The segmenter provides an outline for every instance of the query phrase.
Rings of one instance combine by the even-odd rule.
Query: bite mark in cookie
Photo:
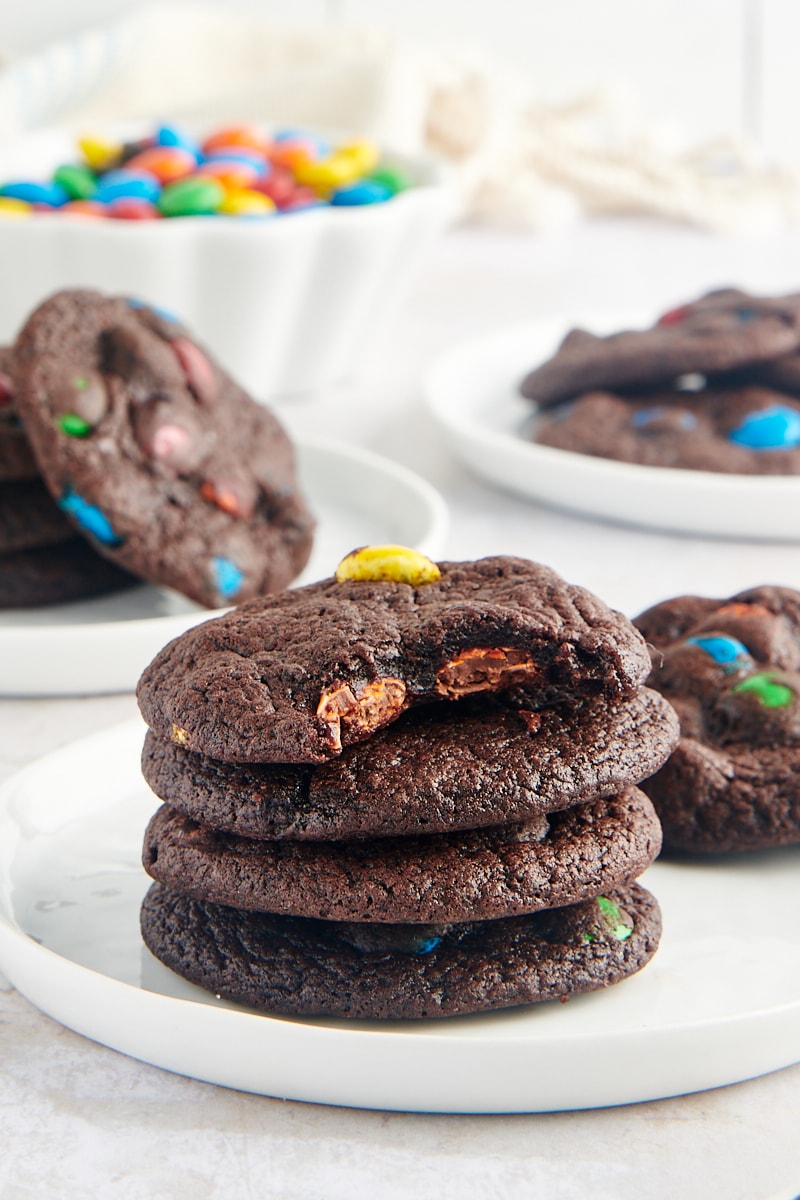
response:
[[[405,708],[406,686],[402,680],[394,678],[381,678],[364,685],[357,694],[346,684],[341,684],[323,693],[317,706],[316,714],[327,728],[327,736],[330,747],[337,752],[342,750],[342,725],[353,732],[353,740],[359,740],[396,719]]]
[[[190,750],[229,762],[319,763],[339,754],[344,746],[360,741],[414,704],[480,691],[499,692],[524,682],[530,710],[601,696],[614,700],[635,693],[650,667],[644,642],[627,620],[584,590],[567,584],[546,567],[511,557],[494,557],[471,563],[441,563],[441,579],[417,587],[393,581],[328,580],[240,606],[235,612],[192,629],[164,649],[143,673],[137,693],[146,722],[162,737],[169,737],[173,724],[183,731]]]
[[[480,692],[493,692],[532,682],[537,676],[537,665],[523,650],[507,647],[467,649],[441,667],[437,674],[436,683],[438,694],[453,699]]]

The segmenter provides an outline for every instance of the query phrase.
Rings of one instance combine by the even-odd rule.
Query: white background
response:
[[[800,164],[797,116],[800,87],[797,69],[797,47],[800,40],[800,5],[790,0],[516,0],[325,0],[206,0],[210,4],[282,22],[367,25],[417,40],[479,47],[527,73],[538,96],[556,102],[597,87],[610,87],[642,125],[683,141],[699,141],[725,134],[747,133],[772,158]],[[0,6],[0,53],[23,54],[62,36],[135,10],[143,0],[34,0],[14,4],[7,0]]]

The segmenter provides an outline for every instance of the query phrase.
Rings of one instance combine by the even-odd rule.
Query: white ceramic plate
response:
[[[0,788],[0,965],[16,987],[47,1014],[96,1041],[172,1071],[238,1089],[298,1100],[400,1110],[467,1112],[545,1111],[621,1104],[711,1088],[767,1072],[800,1060],[800,848],[706,864],[654,866],[645,879],[662,903],[665,931],[661,948],[646,970],[613,988],[575,999],[474,1017],[392,1023],[273,1019],[218,1000],[169,972],[144,949],[138,933],[138,905],[148,883],[139,863],[144,826],[156,802],[140,778],[138,763],[144,727],[133,721],[42,758]]]
[[[133,690],[143,669],[165,642],[214,614],[167,589],[144,585],[109,597],[37,609],[0,611],[0,694],[20,696],[98,694]],[[295,439],[301,487],[318,522],[312,556],[297,585],[329,575],[343,556],[358,545],[395,542],[416,548],[433,557],[441,556],[448,521],[445,503],[435,489],[413,472],[372,452],[322,439]]]
[[[656,529],[706,535],[785,541],[800,541],[800,477],[740,476],[621,463],[538,445],[526,439],[523,432],[531,425],[534,406],[518,394],[519,381],[532,368],[552,355],[567,330],[563,321],[548,321],[519,326],[451,349],[434,362],[424,384],[430,409],[456,454],[470,467],[491,482],[529,498],[588,515]],[[642,314],[579,318],[573,322],[600,334],[649,324]]]

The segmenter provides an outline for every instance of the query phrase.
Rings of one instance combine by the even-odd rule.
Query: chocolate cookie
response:
[[[372,926],[250,913],[187,898],[155,884],[146,895],[141,916],[142,934],[149,949],[171,969],[215,994],[274,1014],[360,1018],[418,1018],[450,1016],[559,998],[603,988],[639,971],[655,953],[660,935],[660,913],[655,899],[636,884],[596,900],[525,916],[433,929],[383,926],[377,935]]]
[[[553,357],[526,375],[520,386],[522,394],[544,408],[589,391],[614,391],[664,386],[687,374],[713,375],[797,352],[800,347],[800,322],[797,304],[774,302],[759,308],[748,300],[740,304],[725,301],[690,304],[665,315],[655,327],[597,337],[583,330],[572,330]]]
[[[770,315],[778,317],[789,325],[800,331],[800,292],[774,297],[759,296],[735,287],[727,287],[709,291],[697,300],[674,308],[662,314],[657,323],[659,327],[669,326],[673,327],[682,325],[686,320],[692,320],[700,316],[727,314],[736,317],[737,321],[746,323],[758,316]]]
[[[760,849],[800,841],[800,593],[783,587],[761,587],[744,591],[726,601],[686,596],[663,602],[642,614],[637,623],[654,648],[650,685],[659,689],[675,708],[681,723],[681,741],[664,767],[642,785],[653,800],[664,827],[664,850],[686,853],[711,853]]]
[[[249,910],[359,922],[447,922],[499,918],[580,901],[638,877],[651,863],[662,846],[658,820],[647,796],[633,787],[621,796],[598,800],[520,824],[458,833],[332,843],[258,841],[206,828],[165,804],[154,815],[145,834],[143,864],[154,879],[195,898]]]
[[[58,544],[0,555],[0,608],[26,608],[80,600],[118,591],[135,585],[139,581],[116,565],[96,554],[88,544],[78,537]]]
[[[0,483],[12,481],[35,479],[39,474],[39,470],[15,407],[14,401],[15,387],[13,375],[13,353],[10,347],[0,347]]]
[[[588,701],[577,709],[530,711],[505,698],[432,704],[416,708],[370,738],[345,749],[340,757],[316,767],[266,764],[230,765],[196,754],[147,732],[142,761],[143,775],[157,796],[201,823],[252,838],[334,840],[442,832],[522,821],[600,796],[613,794],[657,771],[678,739],[678,723],[673,710],[657,693],[644,689],[629,699],[616,702]]]
[[[710,381],[715,387],[762,387],[800,399],[800,353],[795,353],[752,366],[714,376]]]
[[[754,385],[761,386],[800,397],[800,353],[795,352],[749,366],[745,366],[714,377],[714,383],[723,386],[741,386]],[[731,308],[750,308],[756,311],[776,311],[788,316],[796,326],[800,326],[800,293],[774,298],[755,296],[737,289],[730,288],[711,293],[692,307],[702,305],[726,305]],[[664,315],[662,321],[679,321],[685,309],[676,309]]]
[[[631,400],[605,392],[592,392],[540,415],[532,435],[538,443],[574,452],[651,466],[745,474],[800,474],[800,401],[762,387],[752,386],[726,390],[711,386],[698,391],[676,390]]]
[[[495,556],[472,563],[442,563],[440,578],[417,585],[390,580],[330,579],[240,606],[237,610],[190,630],[159,653],[143,674],[137,691],[144,720],[159,735],[199,753],[231,762],[323,762],[393,721],[412,704],[525,688],[531,704],[542,707],[601,695],[612,701],[637,691],[650,665],[644,642],[626,619],[584,590],[567,584],[550,569],[522,559]]]
[[[71,524],[56,505],[42,482],[37,479],[17,482],[0,482],[0,555],[16,551],[49,545],[70,539],[75,535]]]
[[[48,486],[64,512],[101,553],[151,582],[168,585],[208,607],[223,605],[284,587],[304,566],[310,550],[312,521],[297,491],[290,441],[272,414],[247,396],[179,327],[151,310],[89,291],[65,291],[50,298],[28,319],[15,346],[16,402]]]

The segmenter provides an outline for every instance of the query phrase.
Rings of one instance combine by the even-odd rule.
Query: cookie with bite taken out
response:
[[[320,763],[339,756],[346,746],[363,741],[417,704],[525,689],[527,707],[537,709],[599,697],[611,702],[637,692],[650,667],[644,640],[624,617],[584,589],[568,584],[547,567],[514,557],[489,557],[474,562],[430,564],[436,573],[429,577],[362,577],[364,562],[356,557],[350,570],[347,558],[335,577],[241,605],[235,611],[190,630],[164,648],[144,671],[136,691],[143,716],[154,733],[198,754],[227,762]]]

